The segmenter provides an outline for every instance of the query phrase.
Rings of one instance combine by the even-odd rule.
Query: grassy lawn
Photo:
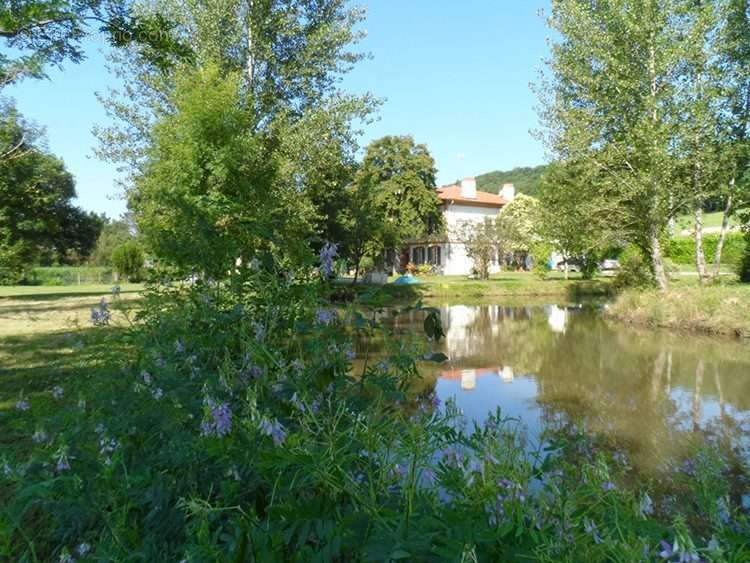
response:
[[[704,214],[704,227],[708,228],[721,227],[723,216],[723,212],[720,211]],[[676,223],[678,230],[694,228],[694,216],[690,214],[686,214],[677,218]],[[730,217],[730,225],[736,225],[737,221],[734,217]]]
[[[112,322],[107,327],[93,327],[90,322],[90,309],[98,304],[101,297],[88,288],[89,295],[75,295],[71,296],[29,295],[0,299],[0,413],[11,410],[21,393],[28,398],[43,394],[71,377],[80,378],[92,377],[104,371],[115,369],[122,357],[121,352],[126,345],[123,335],[138,301],[138,293],[126,293],[111,306]],[[12,441],[11,436],[3,436],[0,445],[6,440]],[[71,289],[67,288],[45,288],[50,289]]]
[[[15,298],[28,296],[57,298],[61,296],[76,295],[102,295],[111,294],[112,284],[85,284],[81,285],[51,286],[0,286],[0,298]],[[122,294],[140,292],[143,288],[143,284],[120,284]]]
[[[602,277],[591,280],[583,280],[579,274],[571,273],[568,280],[564,279],[564,273],[552,272],[543,280],[532,272],[503,272],[492,276],[487,280],[469,279],[465,276],[418,276],[419,284],[407,286],[397,286],[390,284],[384,287],[386,292],[395,295],[405,294],[428,298],[476,298],[483,297],[490,298],[543,296],[572,297],[583,295],[606,295],[609,291],[610,279]],[[394,281],[395,277],[388,281]]]

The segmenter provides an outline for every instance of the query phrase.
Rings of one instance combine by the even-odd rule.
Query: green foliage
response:
[[[11,102],[0,103],[0,283],[16,283],[24,277],[24,271],[42,261],[49,263],[75,262],[86,257],[91,251],[101,228],[101,219],[97,216],[83,211],[72,204],[75,194],[74,180],[61,160],[45,151],[42,133],[24,120]]]
[[[4,52],[0,57],[0,88],[28,77],[45,77],[45,66],[51,64],[60,67],[66,61],[79,62],[85,58],[81,43],[92,30],[91,23],[95,24],[113,46],[122,47],[135,43],[140,44],[151,65],[164,70],[173,56],[188,57],[191,52],[189,48],[175,40],[171,33],[171,23],[159,14],[148,15],[130,13],[130,3],[110,0],[29,0],[5,4],[0,12],[0,36],[15,57]]]
[[[540,215],[538,199],[520,193],[515,199],[502,208],[496,220],[503,246],[503,252],[516,251],[529,252],[539,238],[538,219]]]
[[[259,251],[298,256],[305,246],[317,252],[325,240],[338,242],[342,256],[350,253],[345,213],[348,203],[347,190],[356,166],[357,132],[353,124],[365,122],[378,102],[370,96],[350,96],[338,90],[338,78],[365,55],[350,49],[362,34],[354,29],[363,17],[363,11],[342,0],[292,0],[249,3],[245,0],[228,0],[220,2],[194,2],[159,0],[138,6],[144,14],[162,14],[175,24],[174,36],[192,47],[195,55],[189,63],[197,74],[213,69],[224,79],[235,82],[233,101],[228,106],[213,106],[215,123],[221,123],[223,107],[243,113],[247,128],[224,132],[227,143],[242,131],[255,146],[242,165],[251,167],[255,192],[268,191],[264,205],[242,209],[243,219],[269,237],[251,241],[247,253]],[[141,46],[135,46],[127,52],[114,52],[111,64],[123,80],[123,88],[102,100],[116,120],[114,126],[97,130],[100,141],[99,157],[125,165],[131,175],[128,187],[136,200],[141,187],[137,183],[153,158],[154,124],[166,122],[178,113],[176,88],[185,82],[163,73],[145,57]],[[209,224],[215,218],[200,211],[188,221],[198,237],[208,236],[221,251],[211,269],[217,271],[231,267],[225,262],[227,246],[244,246],[251,234],[230,244],[231,233],[215,233],[223,226]],[[234,204],[252,206],[247,191],[250,180],[244,173],[237,190],[246,194]],[[182,254],[181,244],[167,250],[172,257]],[[189,256],[179,257],[184,268],[195,261]],[[213,244],[205,244],[206,256],[212,252]],[[236,196],[223,194],[224,204]],[[246,231],[232,220],[241,236]],[[263,220],[250,221],[254,212]],[[184,76],[192,71],[181,69]]]
[[[458,231],[455,235],[457,240],[463,243],[466,254],[473,263],[473,269],[479,279],[485,280],[489,278],[491,265],[503,254],[503,241],[497,222],[493,219],[487,217],[482,221],[468,221],[458,227]]]
[[[727,4],[712,2],[685,3],[679,0],[589,2],[582,0],[559,0],[553,3],[549,25],[561,38],[553,44],[549,70],[541,88],[543,122],[547,125],[547,140],[554,157],[566,166],[571,163],[582,171],[575,202],[583,202],[599,211],[592,217],[606,216],[623,239],[647,251],[655,277],[662,290],[668,285],[660,243],[668,225],[681,206],[702,208],[708,196],[717,193],[720,185],[729,182],[736,165],[722,159],[732,126],[726,118],[726,105],[733,96],[719,85],[726,69],[722,62],[722,30]],[[567,208],[554,209],[562,214]]]
[[[25,284],[31,285],[54,286],[87,285],[90,284],[110,284],[114,281],[112,269],[107,267],[58,266],[56,267],[37,267],[32,269],[23,282]]]
[[[362,164],[355,177],[355,185],[373,193],[375,212],[383,217],[388,230],[383,237],[384,249],[398,246],[406,239],[436,232],[442,227],[442,216],[440,202],[435,190],[435,164],[425,145],[415,143],[411,136],[388,136],[374,141],[368,145]]]
[[[620,265],[613,280],[613,288],[617,290],[622,290],[627,288],[638,289],[646,289],[654,286],[654,277],[647,260],[640,249],[633,245],[630,245],[624,249],[619,258]]]
[[[523,194],[534,197],[538,197],[541,179],[547,168],[547,165],[540,165],[533,167],[518,167],[508,171],[494,171],[476,176],[477,190],[493,193],[499,193],[504,183],[513,183],[517,194]]]
[[[215,64],[198,71],[186,71],[178,76],[174,97],[175,113],[163,119],[154,128],[153,141],[143,173],[137,180],[136,189],[130,193],[130,204],[146,246],[164,263],[175,266],[183,272],[201,271],[218,278],[225,276],[240,257],[246,265],[253,256],[273,255],[280,260],[290,256],[298,258],[306,252],[305,237],[309,232],[308,210],[293,185],[275,182],[276,165],[271,148],[272,141],[263,134],[253,134],[256,124],[253,111],[240,100],[241,76],[235,73],[224,75]]]
[[[531,249],[531,253],[533,260],[533,273],[540,279],[545,279],[551,270],[549,264],[549,260],[555,249],[553,245],[543,240],[539,240],[532,245]]]
[[[119,274],[126,277],[128,281],[135,282],[139,282],[141,278],[145,260],[141,249],[137,242],[132,240],[122,243],[113,250],[111,259],[113,266]]]
[[[0,558],[54,560],[88,550],[88,558],[119,561],[138,553],[148,561],[285,561],[444,560],[631,561],[657,558],[662,539],[684,554],[710,558],[717,552],[747,558],[748,517],[728,488],[726,459],[710,447],[688,452],[693,474],[673,470],[664,490],[637,479],[637,474],[616,460],[605,444],[585,437],[578,428],[563,424],[544,438],[548,448],[530,456],[521,428],[497,411],[479,428],[469,428],[453,402],[437,409],[431,392],[416,396],[410,390],[420,379],[417,360],[446,361],[423,340],[408,342],[373,320],[382,315],[366,301],[333,310],[324,287],[305,281],[304,271],[292,276],[260,272],[234,280],[239,293],[213,283],[188,290],[162,288],[148,294],[141,322],[125,334],[117,333],[88,361],[102,367],[56,389],[23,397],[5,419],[6,436],[15,441],[0,454]],[[353,343],[383,338],[383,361],[351,362]],[[403,311],[423,316],[429,336],[442,337],[438,310],[416,306]],[[112,345],[136,351],[126,359],[111,351]]]
[[[665,246],[665,256],[677,264],[683,265],[695,263],[695,246],[693,237],[674,237],[669,240]],[[745,250],[746,242],[744,236],[739,233],[729,233],[725,241],[722,253],[722,262],[729,265],[736,266],[741,260]],[[719,234],[705,234],[703,239],[706,256],[710,259],[713,257],[718,243],[719,238]]]
[[[363,162],[355,176],[353,184],[347,192],[347,206],[342,212],[341,224],[344,228],[344,248],[347,256],[356,267],[365,255],[377,262],[381,262],[385,251],[398,247],[409,238],[433,235],[439,233],[443,227],[443,219],[439,200],[435,190],[435,164],[425,145],[416,144],[411,137],[389,136],[373,141],[367,148]]]
[[[112,253],[116,247],[134,238],[130,221],[124,218],[115,220],[107,220],[104,225],[91,255],[91,263],[102,266],[111,266],[112,262]]]
[[[750,235],[744,234],[745,242],[741,256],[736,265],[737,273],[741,281],[746,283],[750,282]]]

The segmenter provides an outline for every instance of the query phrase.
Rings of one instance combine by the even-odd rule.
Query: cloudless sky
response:
[[[366,0],[368,17],[363,26],[368,35],[357,48],[371,53],[372,59],[361,62],[342,82],[343,89],[356,93],[370,92],[385,99],[377,120],[366,126],[361,145],[387,134],[409,134],[428,147],[438,167],[438,185],[451,182],[458,178],[494,170],[541,164],[545,158],[542,145],[529,134],[537,126],[536,99],[528,85],[535,80],[548,50],[545,40],[547,31],[537,11],[548,6],[548,0]],[[77,180],[78,204],[86,209],[117,216],[126,209],[115,185],[116,165],[96,160],[92,150],[97,142],[91,131],[94,124],[108,124],[108,119],[94,94],[118,83],[104,68],[103,43],[95,36],[86,43],[87,60],[78,65],[66,64],[63,72],[50,68],[50,80],[27,80],[3,93],[13,97],[24,116],[47,129],[49,149],[62,158]]]

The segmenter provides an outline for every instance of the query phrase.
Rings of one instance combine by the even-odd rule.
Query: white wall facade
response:
[[[473,268],[473,262],[467,254],[465,245],[457,240],[457,234],[464,225],[481,223],[488,219],[495,219],[501,208],[484,206],[475,206],[460,204],[446,205],[444,213],[449,241],[446,245],[447,249],[444,254],[446,258],[442,268],[442,275],[469,275]],[[498,262],[494,260],[490,267],[490,273],[497,273],[500,269]]]

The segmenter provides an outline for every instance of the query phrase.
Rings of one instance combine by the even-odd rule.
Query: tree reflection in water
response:
[[[695,438],[708,439],[743,452],[747,449],[747,431],[750,420],[750,349],[739,342],[654,330],[641,330],[604,321],[593,306],[544,305],[540,306],[464,305],[444,305],[441,309],[446,338],[436,348],[449,356],[449,361],[439,366],[427,363],[421,368],[428,382],[434,381],[441,401],[454,395],[458,407],[479,423],[498,406],[508,415],[518,417],[528,429],[531,440],[538,442],[579,430],[595,438],[599,447],[621,450],[641,470],[651,472],[680,457]],[[394,332],[397,338],[417,333],[416,326],[422,322],[418,312],[393,319]]]

